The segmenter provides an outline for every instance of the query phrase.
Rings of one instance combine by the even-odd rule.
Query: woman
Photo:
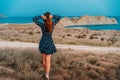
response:
[[[47,13],[43,13],[45,14],[41,16],[37,16],[33,18],[33,22],[34,22],[39,26],[40,26],[42,31],[42,35],[39,45],[39,49],[42,54],[42,61],[43,67],[45,72],[44,77],[49,80],[49,74],[51,66],[51,55],[56,52],[57,52],[56,48],[53,41],[52,36],[53,31],[54,27],[58,21],[59,21],[61,17],[56,15],[52,15],[48,12],[45,12]],[[43,24],[41,21],[38,20],[42,19],[43,20]]]

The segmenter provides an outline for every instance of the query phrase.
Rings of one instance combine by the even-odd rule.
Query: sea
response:
[[[77,26],[68,26],[65,28],[87,28],[91,30],[120,30],[120,16],[107,16],[110,18],[115,18],[117,20],[118,24],[114,24],[102,25],[91,25]],[[7,17],[5,18],[0,18],[0,24],[28,24],[33,22],[32,19],[32,17]],[[72,16],[67,16],[71,18],[75,16],[70,17]],[[64,17],[64,16],[63,15],[63,17]]]

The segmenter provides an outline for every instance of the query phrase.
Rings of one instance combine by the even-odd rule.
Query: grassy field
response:
[[[120,47],[120,31],[94,31],[86,29],[75,29],[65,28],[57,26],[55,26],[53,34],[53,38],[55,43],[58,44],[65,44],[82,45],[99,46],[115,46]],[[42,33],[40,27],[34,24],[7,24],[9,25],[5,25],[1,27],[0,28],[0,39],[4,40],[13,41],[30,42],[34,43],[38,43],[41,37]]]
[[[96,53],[81,51],[77,51],[70,49],[62,50],[64,49],[57,49],[59,50],[55,53],[57,54],[53,54],[52,59],[52,68],[50,74],[50,80],[120,80],[120,52],[116,52],[112,53],[113,52],[105,53]],[[43,71],[41,63],[41,54],[40,54],[38,49],[34,48],[0,48],[0,80],[42,80],[40,76]]]

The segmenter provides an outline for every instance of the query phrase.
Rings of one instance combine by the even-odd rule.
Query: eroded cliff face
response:
[[[73,21],[69,19],[71,18],[65,17],[63,18],[58,22],[56,26],[61,27],[69,26],[76,25],[72,22]]]
[[[81,17],[77,22],[76,25],[88,25],[101,24],[117,24],[117,20],[113,19],[115,18],[110,18],[103,16],[85,16]]]
[[[79,25],[95,25],[108,24],[117,24],[118,23],[116,19],[114,18],[110,18],[103,16],[85,16],[81,17],[77,17],[71,18],[65,17],[61,19],[57,25],[57,26],[62,27],[68,26]]]

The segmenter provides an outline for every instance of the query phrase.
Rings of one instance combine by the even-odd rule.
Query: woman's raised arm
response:
[[[32,19],[34,23],[41,27],[45,25],[44,24],[38,20],[43,19],[41,16],[34,16],[36,17],[32,17],[34,18]]]
[[[54,22],[53,20],[54,24],[55,26],[59,21],[61,18],[61,16],[57,15],[53,15]]]

